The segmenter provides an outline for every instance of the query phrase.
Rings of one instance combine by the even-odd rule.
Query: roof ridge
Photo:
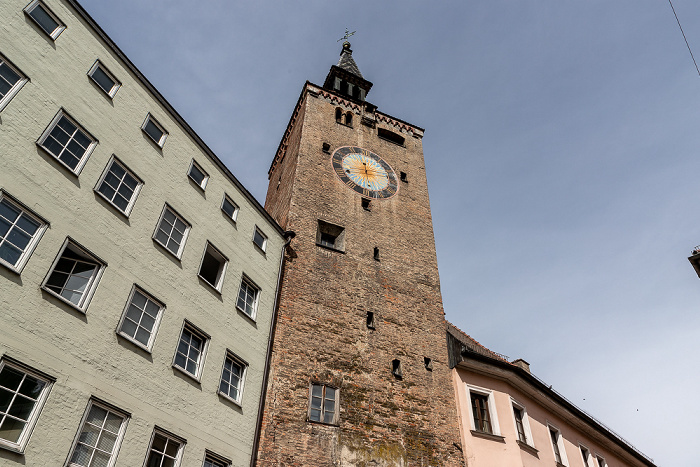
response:
[[[469,343],[473,344],[478,347],[479,347],[483,354],[485,352],[488,356],[492,357],[512,365],[514,364],[508,360],[508,358],[504,355],[500,354],[486,347],[469,335],[450,322],[446,320],[446,324],[448,325],[448,331],[450,327],[460,334],[469,341]]]

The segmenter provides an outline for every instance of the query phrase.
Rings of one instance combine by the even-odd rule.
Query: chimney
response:
[[[530,367],[529,363],[522,359],[517,359],[512,362],[511,363],[521,368],[527,372],[528,373],[530,373]]]

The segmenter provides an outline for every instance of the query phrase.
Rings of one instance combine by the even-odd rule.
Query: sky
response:
[[[380,110],[426,129],[423,143],[446,318],[493,351],[528,361],[534,374],[664,466],[698,466],[696,450],[700,405],[696,401],[700,379],[696,357],[700,352],[700,281],[686,258],[700,241],[700,156],[700,79],[667,0],[557,0],[365,1],[343,2],[320,1],[148,0],[81,0],[82,5],[260,202],[264,203],[269,165],[306,79],[320,85],[341,51],[338,40],[349,27],[355,59],[365,78],[375,83],[368,99]],[[700,59],[700,1],[674,0],[674,5],[691,47]]]

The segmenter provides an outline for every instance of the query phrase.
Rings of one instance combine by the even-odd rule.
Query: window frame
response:
[[[593,458],[593,457],[589,448],[588,448],[584,445],[580,443],[579,444],[579,449],[583,463],[583,467],[593,467],[589,461]]]
[[[65,109],[61,108],[41,135],[36,143],[39,148],[46,153],[62,166],[75,175],[79,176],[95,148],[99,142],[96,138],[72,117]],[[57,124],[64,117],[79,130],[83,132],[91,142],[85,150],[83,155],[79,160],[74,169],[72,168],[57,156],[52,153],[44,144]],[[66,150],[67,144],[61,152],[60,155]],[[69,142],[73,140],[72,134]]]
[[[122,84],[106,66],[98,58],[87,73],[88,77],[96,84],[98,88],[102,91],[112,100],[116,94],[122,85]],[[103,88],[94,76],[94,74],[99,67],[105,75],[115,83],[109,91],[108,91]]]
[[[47,293],[58,299],[67,305],[86,315],[87,309],[95,293],[101,278],[108,264],[102,260],[70,237],[66,237],[59,251],[41,284],[40,288]],[[47,284],[58,263],[69,246],[73,247],[71,249],[75,254],[85,256],[97,264],[97,268],[87,284],[78,304],[74,303],[57,293],[47,287]]]
[[[36,379],[41,381],[45,384],[36,400],[34,405],[23,429],[16,443],[0,437],[0,449],[4,449],[16,453],[23,454],[43,408],[56,378],[53,377],[26,365],[5,354],[0,357],[0,371],[7,366],[31,376]],[[1,423],[5,417],[0,417]]]
[[[162,210],[154,231],[152,237],[152,239],[166,251],[181,261],[182,254],[191,228],[191,224],[173,208],[166,202]],[[166,211],[170,211],[174,216],[182,221],[186,226],[185,232],[183,233],[182,240],[177,253],[172,252],[169,248],[156,238],[156,236],[160,228],[161,223],[163,222]],[[172,237],[168,236],[168,240]]]
[[[314,381],[309,382],[307,417],[307,422],[312,423],[317,423],[327,425],[337,426],[339,423],[339,415],[340,409],[339,398],[340,388],[332,384],[327,384]],[[322,393],[321,397],[322,401],[321,408],[321,420],[312,420],[311,417],[313,386],[318,386],[322,387]],[[335,408],[332,422],[324,422],[325,417],[326,393],[326,388],[330,387],[335,390],[334,402]]]
[[[147,135],[149,139],[155,143],[160,149],[162,149],[169,134],[165,129],[161,123],[149,112],[148,111],[146,118],[143,123],[141,127],[143,133]],[[162,132],[161,138],[157,141],[146,131],[146,127],[150,121]]]
[[[548,422],[547,421],[547,425],[550,442],[554,459],[557,464],[555,465],[569,466],[569,463],[565,448],[561,431],[555,426]],[[556,458],[558,452],[561,459],[561,462],[557,461]],[[556,434],[556,450],[555,447],[555,441],[553,438],[552,434]]]
[[[93,190],[120,213],[128,218],[132,211],[139,194],[144,184],[143,180],[124,164],[117,156],[113,154],[104,169]],[[127,173],[137,180],[137,185],[133,192],[132,196],[125,210],[120,208],[111,200],[99,190],[99,189],[107,176],[109,174],[113,164],[117,164]]]
[[[221,293],[222,291],[225,274],[230,260],[215,246],[211,242],[207,240],[205,246],[205,248],[200,261],[200,265],[198,269],[197,276],[209,286],[216,290],[217,292]],[[213,284],[206,279],[201,273],[205,257],[210,248],[217,255],[224,261],[217,273],[217,277],[216,284]]]
[[[608,465],[604,457],[598,453],[596,453],[595,456],[596,463],[598,464],[598,467],[608,467]]]
[[[115,331],[117,335],[125,339],[151,354],[157,333],[166,306],[163,302],[154,297],[137,284],[133,284],[132,288],[123,310],[122,314]],[[144,345],[134,337],[127,335],[122,329],[128,311],[134,296],[137,291],[146,297],[150,301],[159,306],[158,314],[155,319],[150,335],[148,343]]]
[[[188,178],[200,189],[205,192],[207,184],[210,178],[209,174],[205,171],[199,163],[198,164],[194,158],[191,161],[187,174]],[[192,169],[195,168],[200,171],[203,175],[203,179],[201,183],[198,183],[192,175]]]
[[[29,259],[33,253],[46,230],[47,230],[50,223],[30,209],[5,190],[0,187],[0,203],[6,198],[11,205],[21,210],[21,211],[40,224],[37,230],[32,236],[22,253],[16,264],[12,265],[8,262],[0,258],[0,264],[10,270],[18,274],[21,274]],[[0,244],[7,240],[1,238]]]
[[[468,404],[467,404],[471,429],[472,431],[480,434],[483,433],[490,435],[501,436],[501,432],[496,407],[494,396],[494,391],[486,388],[466,384],[466,392],[468,400]],[[491,427],[491,432],[483,431],[476,426],[474,422],[474,415],[472,405],[471,393],[487,397],[487,406],[489,414],[489,419]]]
[[[260,298],[261,292],[261,288],[248,276],[244,273],[242,275],[241,282],[239,286],[239,290],[236,299],[236,308],[240,311],[246,316],[255,321],[256,319],[258,306]],[[248,314],[245,309],[241,308],[238,303],[242,286],[245,282],[249,288],[250,287],[256,290],[255,298],[253,304],[253,309],[251,314]]]
[[[254,244],[258,249],[264,253],[266,252],[266,250],[268,239],[267,235],[265,235],[263,231],[256,224],[253,232],[253,236],[252,240]],[[255,241],[256,237],[256,233],[260,235],[262,238],[262,245],[260,245]]]
[[[68,455],[67,459],[64,465],[66,467],[86,467],[71,461],[72,457],[79,442],[79,440],[92,407],[96,406],[102,409],[120,416],[123,418],[108,462],[106,467],[113,467],[116,462],[120,447],[123,440],[126,429],[131,416],[128,412],[103,401],[93,396],[89,400],[79,425]],[[100,436],[103,430],[101,428]],[[92,451],[96,450],[96,446]]]
[[[63,21],[41,0],[32,0],[23,10],[26,15],[38,26],[40,30],[48,36],[52,41],[56,41],[60,35],[67,27]],[[41,7],[47,15],[56,22],[58,26],[51,32],[47,31],[31,14],[37,7]]]
[[[217,394],[242,408],[242,400],[246,377],[249,364],[229,349],[226,349],[226,353],[222,368],[218,386],[217,387]],[[227,394],[221,391],[221,383],[223,380],[223,374],[225,369],[225,365],[228,360],[230,360],[241,367],[240,385],[237,389],[238,397],[234,398]]]
[[[222,200],[220,208],[224,215],[236,225],[238,215],[240,208],[232,199],[228,194],[224,193],[224,196]],[[224,206],[227,201],[234,208],[234,212],[230,215],[224,210]]]
[[[531,428],[529,422],[529,417],[527,411],[524,405],[518,402],[511,397],[511,401],[512,413],[515,429],[517,440],[524,444],[533,448],[535,448],[534,443],[534,439],[532,435]],[[525,439],[524,441],[520,439],[518,428],[517,418],[515,414],[515,408],[521,412],[522,416],[521,422]]]
[[[0,64],[3,63],[20,78],[0,100],[0,113],[9,103],[19,92],[26,83],[30,80],[24,73],[2,54],[0,52]]]
[[[187,441],[183,438],[163,429],[156,425],[153,430],[147,450],[147,454],[145,457],[143,467],[147,467],[151,454],[153,451],[153,442],[156,435],[164,437],[168,442],[172,441],[179,444],[178,451],[174,460],[173,467],[179,467],[181,463],[185,446]]]
[[[201,383],[201,377],[211,337],[206,333],[189,321],[185,319],[183,323],[172,362],[172,367],[187,376],[193,379],[199,383]],[[202,340],[202,346],[196,366],[196,370],[194,374],[190,372],[176,363],[179,348],[183,334],[187,330],[190,334],[194,335]]]
[[[206,467],[207,461],[211,463],[215,467],[231,467],[232,461],[229,459],[215,453],[205,448],[205,454],[203,462],[201,467]]]

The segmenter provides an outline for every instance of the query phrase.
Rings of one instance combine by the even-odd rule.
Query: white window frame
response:
[[[104,92],[111,100],[115,95],[122,85],[122,84],[106,66],[98,59],[97,59],[93,65],[89,70],[87,74],[100,90]],[[114,84],[110,90],[108,91],[103,88],[102,87],[95,78],[94,75],[98,68],[114,82]]]
[[[595,456],[596,463],[598,464],[598,467],[608,467],[608,465],[604,457],[598,453],[596,453]]]
[[[569,466],[569,463],[565,448],[564,439],[560,430],[556,426],[551,424],[552,423],[547,422],[548,434],[550,441],[550,445],[552,450],[552,454],[556,462],[556,456],[555,454],[553,441],[552,441],[550,432],[553,431],[557,433],[557,445],[561,459],[561,465]]]
[[[45,374],[7,356],[3,355],[0,359],[0,370],[7,366],[30,376],[43,382],[44,386],[40,394],[37,398],[23,430],[16,443],[5,439],[0,438],[0,448],[22,454],[26,447],[30,437],[39,417],[54,382],[55,378]],[[0,415],[0,423],[4,420]]]
[[[39,28],[39,29],[50,37],[54,41],[58,38],[61,33],[66,29],[66,25],[58,17],[42,0],[34,0],[26,6],[23,10],[29,17]],[[46,31],[41,25],[31,14],[32,11],[40,6],[47,15],[51,17],[58,25],[52,32]]]
[[[166,203],[161,213],[152,237],[155,242],[160,245],[170,254],[174,256],[179,260],[181,257],[184,250],[185,244],[191,229],[191,224],[174,209],[167,203]],[[186,226],[185,232],[183,234],[182,241],[177,252],[175,253],[168,249],[167,246],[157,239],[156,236],[159,230],[161,223],[163,222],[166,211],[169,211],[184,223]]]
[[[201,377],[211,337],[196,326],[187,320],[184,320],[177,343],[176,350],[173,356],[172,367],[191,378],[201,383]],[[180,343],[182,339],[182,336],[186,329],[191,334],[195,335],[203,341],[202,347],[197,364],[195,374],[191,373],[186,369],[176,364],[176,360]]]
[[[217,392],[220,396],[232,402],[242,408],[242,399],[248,367],[249,367],[248,363],[229,349],[227,349],[223,364]],[[225,393],[220,390],[221,382],[223,379],[223,375],[225,368],[226,360],[231,360],[242,368],[240,381],[240,385],[238,388],[238,397],[234,398]]]
[[[39,147],[60,164],[72,173],[79,176],[82,170],[93,151],[98,144],[98,140],[62,108],[61,108],[51,122],[44,131],[36,143]],[[62,117],[64,117],[79,130],[81,130],[91,141],[85,152],[77,164],[75,168],[72,168],[62,160],[51,152],[44,144],[54,128],[55,128]]]
[[[522,421],[523,429],[525,434],[526,440],[525,444],[529,446],[534,448],[534,439],[531,432],[527,410],[524,405],[518,402],[511,397],[511,406],[521,411],[522,415]],[[518,438],[517,423],[514,411],[511,411],[517,440]]]
[[[202,281],[213,288],[218,292],[221,293],[223,285],[225,274],[228,266],[229,260],[219,249],[207,240],[200,262],[200,266],[197,275]],[[210,248],[215,254],[211,256],[219,256],[223,260],[223,264],[217,274],[217,279],[214,285],[201,275],[201,271],[205,257]]]
[[[6,200],[16,208],[27,214],[32,220],[40,224],[39,227],[32,237],[15,265],[9,263],[0,258],[0,264],[21,275],[21,273],[49,225],[47,221],[20,202],[6,191],[0,188],[0,201]]]
[[[5,95],[5,96],[0,99],[0,113],[14,97],[29,80],[29,78],[2,54],[0,54],[0,63],[2,63],[10,69],[20,77],[20,78]]]
[[[138,285],[134,284],[130,293],[115,333],[131,342],[135,345],[151,353],[162,317],[166,307],[163,302],[155,298]],[[137,291],[146,297],[150,301],[159,306],[159,310],[152,328],[148,343],[145,345],[139,341],[134,337],[130,336],[122,331],[122,327],[134,296]]]
[[[469,419],[471,430],[480,433],[485,433],[475,426],[474,421],[474,417],[471,400],[471,392],[487,397],[489,413],[492,431],[491,435],[501,436],[501,432],[498,418],[496,410],[496,406],[494,398],[494,391],[486,388],[465,384],[466,389],[468,413],[469,413]]]
[[[107,467],[113,467],[116,461],[121,444],[130,418],[130,414],[110,404],[103,402],[96,398],[92,397],[89,401],[80,423],[78,429],[65,464],[66,467],[85,467],[70,461],[78,444],[86,422],[92,407],[96,406],[102,409],[122,417],[123,419],[108,462]],[[100,435],[102,434],[102,430],[100,430]]]
[[[239,286],[239,290],[236,296],[236,308],[240,311],[246,316],[255,321],[257,313],[258,306],[261,293],[260,287],[246,275],[242,274],[241,285]],[[241,308],[238,304],[238,300],[240,295],[240,291],[243,283],[246,283],[248,287],[253,287],[256,291],[255,299],[253,305],[253,312],[250,314],[247,313],[245,309]]]
[[[202,466],[205,467],[207,462],[211,463],[216,467],[222,466],[223,467],[229,467],[232,465],[232,461],[205,448],[205,455]]]
[[[132,211],[138,196],[144,183],[142,179],[139,177],[131,170],[118,158],[113,153],[101,176],[95,186],[94,191],[112,206],[120,213],[124,215],[128,218]],[[136,187],[133,192],[132,196],[125,210],[118,207],[115,203],[98,190],[101,186],[113,165],[113,164],[117,164],[138,182]]]
[[[170,440],[179,444],[178,451],[172,467],[179,467],[182,459],[185,446],[187,441],[183,438],[173,434],[157,426],[155,426],[150,439],[146,456],[145,457],[143,467],[147,467],[150,456],[153,449],[153,442],[157,434],[165,438],[170,442]]]
[[[340,406],[339,401],[340,388],[331,384],[326,384],[318,382],[311,382],[309,385],[307,415],[307,421],[314,423],[318,423],[328,425],[338,425],[339,421]],[[313,386],[322,386],[321,420],[311,420],[310,415],[312,407]],[[332,422],[328,423],[323,421],[325,413],[326,390],[327,386],[335,390],[334,404],[335,408]]]
[[[154,118],[150,112],[149,112],[146,117],[141,127],[142,131],[147,135],[149,139],[155,143],[158,147],[162,149],[164,145],[168,135],[168,133],[162,125]],[[161,138],[157,141],[146,131],[146,127],[149,121],[153,123],[162,133]]]
[[[233,201],[231,197],[226,194],[224,194],[221,205],[221,209],[225,216],[233,222],[236,223],[238,214],[240,209],[238,205]],[[230,204],[234,207],[234,211],[232,215],[228,216],[230,215],[224,210],[224,205],[227,201]]]
[[[252,240],[255,246],[263,252],[265,252],[267,244],[268,238],[258,226],[256,225],[254,229],[253,236]],[[262,245],[258,245],[255,240],[255,233],[259,233],[262,238],[263,238]]]
[[[204,170],[200,164],[195,161],[195,159],[192,159],[187,175],[189,179],[203,191],[205,191],[210,177],[208,173]],[[204,177],[201,183],[197,182],[192,175],[192,171],[193,167],[194,167],[202,173]]]
[[[593,456],[590,449],[588,448],[584,445],[580,443],[579,444],[579,451],[582,459],[583,465],[585,467],[594,467],[589,461],[593,460]],[[584,450],[588,455],[588,462],[587,460],[584,456]]]
[[[63,302],[69,306],[85,314],[102,276],[107,266],[105,262],[75,241],[71,237],[67,237],[52,264],[41,285],[42,290]],[[88,259],[97,263],[97,268],[93,275],[86,286],[85,291],[81,297],[77,305],[47,287],[47,283],[59,261],[65,252],[70,246],[74,253],[88,257]]]

